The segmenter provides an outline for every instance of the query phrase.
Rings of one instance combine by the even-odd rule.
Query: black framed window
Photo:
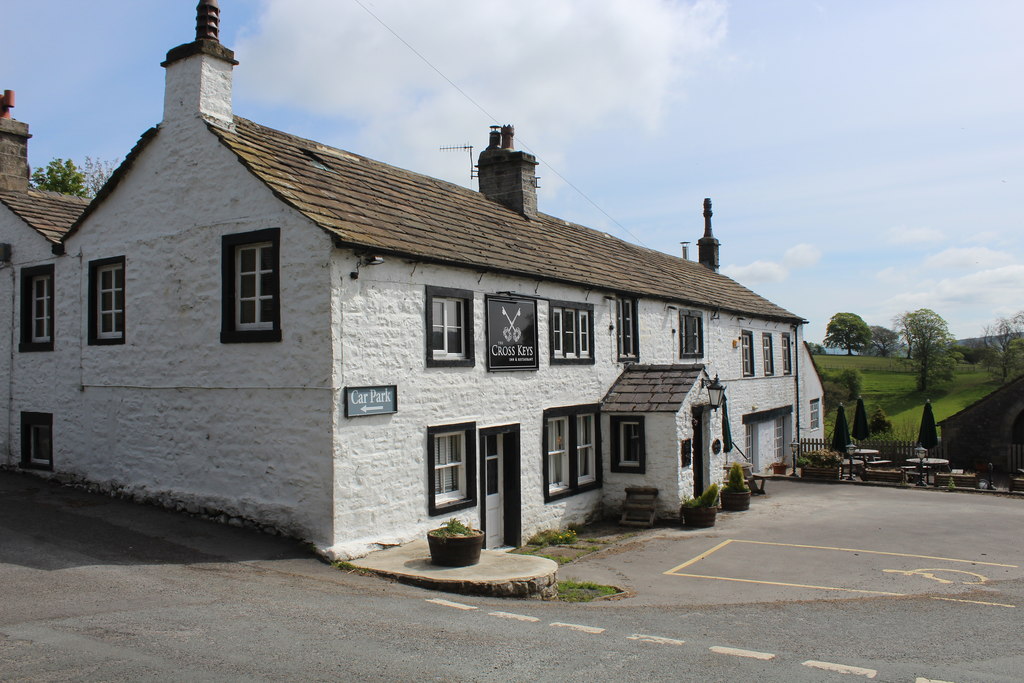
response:
[[[545,501],[549,502],[596,488],[601,485],[600,417],[598,404],[583,405],[552,408],[544,411],[542,443],[544,490]]]
[[[473,343],[474,335],[473,325],[474,321],[473,291],[440,287],[426,286],[426,363],[428,367],[460,366],[470,367],[475,364]]]
[[[791,375],[793,370],[792,359],[793,344],[792,343],[792,335],[789,333],[782,333],[781,337],[782,343],[783,374],[787,375]]]
[[[742,372],[743,376],[753,376],[755,372],[753,338],[753,332],[749,331],[741,331]]]
[[[695,359],[703,357],[703,315],[698,311],[680,310],[679,315],[679,355],[681,359]]]
[[[280,260],[280,228],[271,228],[262,230],[222,236],[222,343],[253,343],[281,341]]]
[[[428,507],[430,516],[441,515],[476,505],[477,501],[475,422],[427,427],[428,449]]]
[[[644,416],[611,416],[610,421],[612,436],[612,454],[611,471],[629,473],[644,473],[646,468],[644,420]]]
[[[809,405],[809,429],[816,429],[820,427],[820,416],[821,412],[820,409],[821,403],[820,399],[815,398],[810,400]]]
[[[637,361],[639,357],[639,348],[637,310],[637,300],[629,298],[618,298],[616,308],[616,322],[618,357],[618,361]]]
[[[593,305],[578,303],[551,301],[549,305],[550,364],[594,364],[593,345]]]
[[[125,256],[109,258],[91,261],[89,265],[89,293],[88,344],[93,345],[112,345],[125,343],[126,317]]]
[[[21,412],[21,467],[30,469],[53,470],[52,426],[54,417],[50,413],[30,412]]]
[[[762,333],[763,365],[763,372],[765,376],[770,376],[774,375],[774,362],[773,335],[770,333]]]
[[[54,347],[54,289],[55,281],[53,264],[38,266],[21,269],[21,332],[19,348],[20,352],[52,351]]]

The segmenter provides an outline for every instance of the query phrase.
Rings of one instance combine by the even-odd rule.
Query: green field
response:
[[[916,389],[916,379],[909,361],[898,358],[882,358],[863,356],[815,355],[814,362],[820,370],[837,371],[853,368],[860,371],[862,376],[862,394],[869,417],[879,405],[892,420],[897,438],[915,439],[926,399],[932,400],[936,421],[940,421],[952,415],[998,388],[999,384],[985,371],[977,366],[962,364],[958,366],[952,382],[938,389],[920,393]],[[826,417],[826,433],[830,433],[835,417],[834,411]],[[847,408],[847,418],[851,419],[855,401]]]

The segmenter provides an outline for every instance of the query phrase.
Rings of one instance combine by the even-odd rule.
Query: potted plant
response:
[[[681,505],[680,512],[684,525],[694,527],[712,527],[715,523],[719,493],[719,488],[717,484],[711,484],[699,497],[686,499]]]
[[[751,495],[751,491],[745,480],[742,465],[735,461],[729,469],[727,481],[721,492],[721,501],[722,509],[726,511],[741,511],[749,509]]]
[[[839,479],[843,455],[827,448],[823,448],[804,453],[797,462],[801,469],[801,477],[811,479]]]
[[[427,534],[427,538],[432,564],[455,567],[470,566],[478,563],[484,540],[482,531],[470,527],[454,517],[441,526],[431,530]]]
[[[777,462],[773,462],[771,466],[772,468],[772,473],[775,475],[783,475],[787,474],[788,467],[784,461]]]

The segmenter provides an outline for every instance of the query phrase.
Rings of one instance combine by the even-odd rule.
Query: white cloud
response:
[[[908,228],[904,226],[895,226],[889,232],[888,243],[895,245],[908,245],[927,244],[944,241],[946,238],[945,234],[938,230],[930,228]]]
[[[246,67],[237,71],[238,93],[247,92],[264,104],[292,106],[346,122],[358,130],[327,142],[459,182],[469,182],[465,164],[445,157],[438,146],[471,143],[479,151],[486,143],[489,118],[445,80],[446,76],[500,123],[516,124],[518,146],[546,157],[557,156],[574,141],[614,124],[649,130],[659,129],[689,70],[724,40],[726,7],[722,0],[612,0],[596,3],[585,0],[521,0],[513,4],[485,2],[454,3],[437,0],[401,0],[366,5],[389,27],[436,68],[436,72],[357,4],[332,0],[307,0],[298,12],[292,0],[268,0],[256,27],[238,41],[236,50]]]
[[[781,282],[787,279],[789,271],[778,263],[759,260],[745,266],[727,266],[722,268],[723,273],[745,285],[756,283]]]
[[[790,269],[794,269],[808,267],[815,265],[821,259],[821,252],[817,247],[804,243],[793,246],[787,249],[783,257],[783,262],[786,267]]]
[[[960,270],[971,270],[988,269],[1012,264],[1015,260],[1012,255],[1005,252],[1000,252],[984,247],[969,247],[967,248],[950,248],[927,258],[924,263],[925,267],[931,269]]]

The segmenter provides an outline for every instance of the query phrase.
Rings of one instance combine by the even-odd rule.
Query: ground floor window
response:
[[[818,429],[820,426],[820,399],[812,399],[810,402],[810,429]]]
[[[549,409],[544,412],[543,443],[544,494],[546,502],[600,486],[600,432],[598,424],[599,406],[592,404]]]
[[[52,414],[48,413],[28,412],[21,412],[21,435],[22,453],[21,466],[25,468],[49,470],[53,470],[52,435]]]
[[[645,473],[645,451],[644,418],[640,416],[619,417],[614,415],[611,419],[612,445],[612,454],[611,471],[618,472]]]
[[[431,516],[444,514],[476,505],[475,423],[463,423],[454,425],[428,427],[428,483],[429,511]]]

